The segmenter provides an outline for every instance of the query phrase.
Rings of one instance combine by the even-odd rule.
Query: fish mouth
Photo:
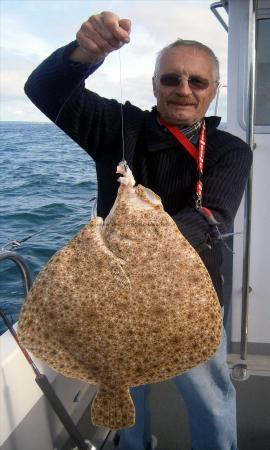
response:
[[[153,207],[159,206],[162,204],[159,196],[154,192],[150,189],[144,186],[140,185],[135,186],[135,180],[131,171],[126,162],[127,161],[123,161],[118,164],[116,172],[121,175],[118,180],[119,181],[123,191],[128,198],[129,202],[135,206],[144,207],[149,207],[150,204],[152,208]]]
[[[131,187],[135,186],[135,180],[132,173],[125,160],[122,160],[118,165],[116,171],[116,173],[120,174],[120,176],[118,179],[118,180],[120,183],[120,185],[125,186]]]
[[[162,203],[160,197],[152,191],[152,190],[141,185],[138,185],[130,189],[126,189],[124,194],[127,202],[135,208],[138,209],[153,209],[162,207]]]
[[[161,198],[154,192],[149,188],[145,187],[141,185],[135,185],[135,180],[131,171],[126,162],[127,161],[121,161],[117,167],[116,173],[120,174],[120,177],[118,179],[120,185],[117,197],[109,213],[103,222],[105,226],[109,223],[116,209],[118,204],[124,201],[125,202],[137,209],[144,209],[163,208]]]
[[[145,202],[149,204],[153,207],[159,206],[162,204],[161,199],[158,195],[149,188],[145,187],[141,185],[137,185],[139,186],[136,186],[135,191],[138,197]]]

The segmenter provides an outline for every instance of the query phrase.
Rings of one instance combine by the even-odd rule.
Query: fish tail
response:
[[[132,427],[135,423],[135,408],[128,388],[115,389],[114,391],[110,391],[106,390],[101,387],[97,393],[92,404],[91,411],[91,417],[94,425],[111,429],[111,430]]]

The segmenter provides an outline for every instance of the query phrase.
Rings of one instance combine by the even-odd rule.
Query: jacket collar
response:
[[[145,134],[145,138],[147,142],[147,148],[149,152],[154,152],[169,149],[167,148],[178,147],[179,144],[170,132],[165,130],[163,126],[159,122],[157,119],[157,112],[156,107],[153,107],[151,113],[147,117],[147,121],[146,125],[145,130],[147,130]],[[211,136],[211,135],[216,129],[220,123],[222,117],[214,116],[205,117],[206,124],[207,136]]]

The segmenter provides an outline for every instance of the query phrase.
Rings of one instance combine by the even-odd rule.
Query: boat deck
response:
[[[251,375],[246,381],[233,381],[237,391],[238,413],[238,428],[239,450],[270,450],[270,376],[257,376]],[[151,396],[152,429],[158,440],[158,445],[157,450],[191,450],[191,445],[190,435],[188,427],[188,418],[185,410],[185,406],[173,383],[169,381],[154,385],[152,389]],[[94,428],[89,424],[90,411],[88,409],[79,423],[79,427],[84,437],[90,439],[97,449],[110,450],[114,448],[112,442],[113,432],[104,444],[103,443],[108,431]],[[75,446],[69,441],[63,450],[69,450]]]

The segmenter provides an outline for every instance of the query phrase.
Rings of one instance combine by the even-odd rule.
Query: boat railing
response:
[[[9,251],[4,251],[0,252],[0,261],[3,260],[9,259],[15,262],[18,267],[19,267],[22,277],[26,294],[27,294],[31,287],[32,283],[32,279],[30,270],[26,262],[23,257],[19,255],[15,252]]]
[[[221,15],[219,14],[218,9],[221,8],[225,8],[226,3],[224,1],[220,1],[218,2],[213,2],[210,6],[210,8],[212,12],[218,20],[224,29],[228,32],[228,26],[225,22]]]

